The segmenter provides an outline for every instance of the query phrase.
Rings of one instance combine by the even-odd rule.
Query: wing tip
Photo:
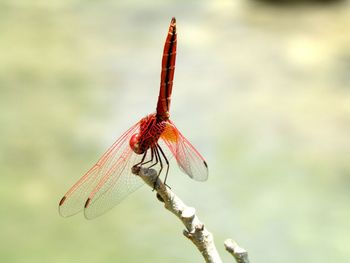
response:
[[[89,206],[91,199],[92,198],[88,198],[85,203],[84,206],[85,209]]]
[[[59,203],[58,209],[59,215],[63,217],[67,217],[71,215],[65,213],[64,210],[63,204],[64,204],[67,198],[66,194],[65,196],[63,196]]]
[[[200,181],[207,181],[208,179],[208,166],[206,161],[204,160],[203,159],[203,163],[206,169],[206,173],[205,177],[202,177],[204,178]]]
[[[208,166],[205,160],[203,160],[203,162],[206,168],[208,169]]]
[[[59,204],[59,207],[61,207],[64,203],[67,197],[68,196],[62,196],[64,197],[60,200]]]

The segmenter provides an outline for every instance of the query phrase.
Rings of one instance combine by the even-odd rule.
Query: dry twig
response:
[[[243,248],[239,246],[236,242],[231,239],[227,239],[224,243],[226,249],[229,253],[233,255],[237,263],[249,263],[248,254],[248,252]]]
[[[133,173],[139,176],[152,188],[157,191],[157,198],[164,203],[165,208],[177,216],[182,222],[186,228],[183,232],[184,235],[195,244],[197,248],[200,252],[207,263],[223,263],[218,253],[214,243],[213,236],[199,219],[195,213],[195,209],[184,204],[184,202],[178,197],[157,177],[157,170],[137,167],[133,167]],[[235,256],[237,263],[248,263],[248,261],[239,261],[241,258]],[[226,250],[227,248],[226,244],[225,242]],[[232,254],[232,252],[228,251]],[[235,255],[234,251],[233,255]]]

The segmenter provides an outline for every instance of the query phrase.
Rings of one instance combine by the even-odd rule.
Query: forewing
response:
[[[119,159],[114,162],[104,174],[104,175],[90,194],[85,205],[84,214],[86,218],[91,219],[96,217],[106,212],[122,201],[125,197],[136,190],[145,183],[142,180],[142,179],[132,173],[132,167],[141,161],[143,155],[138,155],[132,151],[128,144]]]
[[[179,166],[183,172],[187,174],[191,178],[197,181],[203,181],[207,180],[208,176],[208,167],[206,162],[199,152],[195,149],[193,145],[184,137],[176,127],[173,122],[169,121],[164,131],[161,136],[162,139],[167,146],[175,157]]]
[[[129,141],[132,135],[138,131],[139,127],[139,123],[137,123],[124,133],[103,155],[94,166],[75,183],[68,191],[61,200],[59,206],[59,213],[65,217],[71,216],[83,210],[86,202],[88,198],[94,190],[106,176],[106,174],[114,178],[113,181],[116,184],[123,184],[127,183],[129,185],[133,184],[133,187],[129,186],[129,192],[125,193],[125,190],[120,189],[120,195],[124,197],[133,190],[136,190],[138,186],[143,184],[136,182],[138,178],[134,178],[130,175],[125,178],[121,178],[124,173],[122,167],[126,167],[129,163],[137,158],[137,156],[133,156],[133,153],[129,146]],[[121,201],[119,196],[119,200],[110,200],[110,203],[119,203],[116,201]]]

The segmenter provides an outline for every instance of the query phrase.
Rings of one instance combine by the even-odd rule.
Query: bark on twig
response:
[[[231,239],[227,239],[224,243],[226,249],[229,253],[233,255],[237,263],[249,263],[248,254],[246,250],[238,245],[236,242]]]
[[[207,263],[222,263],[222,261],[215,246],[213,236],[199,219],[196,214],[195,208],[189,207],[162,182],[157,175],[157,171],[153,169],[149,169],[140,167],[133,167],[133,173],[141,177],[146,184],[156,191],[158,200],[164,203],[164,207],[178,217],[187,228],[183,231],[184,236],[191,240],[200,252]],[[241,248],[237,245],[232,247],[232,253],[226,244],[226,240],[225,245],[226,249],[234,256],[237,263],[249,263],[246,250],[244,250],[245,255],[241,256]]]
[[[184,235],[195,244],[207,263],[223,263],[217,251],[214,243],[213,236],[195,214],[195,209],[184,204],[184,202],[173,193],[169,188],[165,186],[163,182],[158,178],[156,170],[136,167],[133,169],[133,173],[139,175],[148,185],[156,190],[158,199],[164,202],[165,208],[177,216],[182,222],[186,228],[183,232]]]

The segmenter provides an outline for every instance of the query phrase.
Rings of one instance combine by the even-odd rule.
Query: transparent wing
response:
[[[117,160],[104,175],[89,196],[85,205],[84,214],[86,218],[91,219],[96,217],[106,212],[122,201],[124,198],[144,184],[143,180],[131,172],[132,166],[140,162],[143,156],[135,154],[128,145],[126,149],[123,153],[121,159]]]
[[[208,168],[207,164],[205,160],[189,141],[184,137],[176,127],[173,122],[169,121],[164,131],[161,136],[162,139],[167,146],[175,157],[179,166],[181,170],[194,180],[199,181],[203,181],[207,180],[208,176]]]
[[[75,183],[68,191],[61,200],[59,206],[59,213],[65,217],[71,216],[81,211],[85,208],[85,216],[88,218],[93,218],[105,212],[117,204],[129,194],[141,186],[143,181],[139,178],[131,173],[131,166],[141,160],[142,156],[135,154],[129,146],[129,141],[132,135],[138,131],[139,127],[139,122],[124,133],[105,153],[92,168]]]

